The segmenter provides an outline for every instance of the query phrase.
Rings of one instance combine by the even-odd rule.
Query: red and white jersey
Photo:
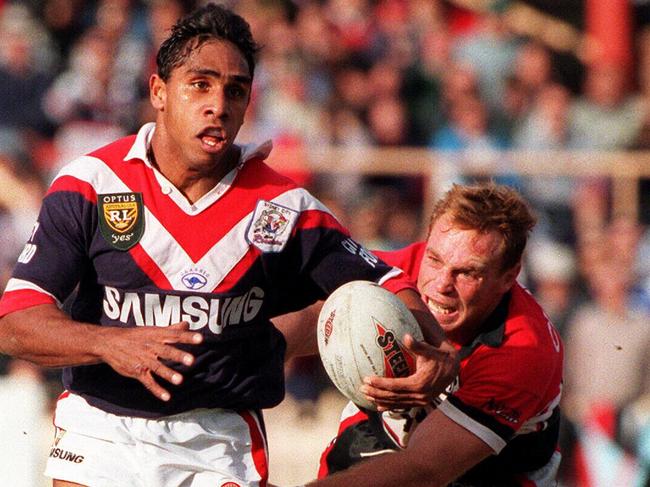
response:
[[[484,324],[481,332],[471,344],[458,348],[461,356],[460,373],[437,403],[437,408],[450,418],[483,439],[497,454],[514,435],[533,432],[543,427],[560,402],[562,382],[563,346],[558,333],[531,294],[517,282]],[[376,252],[383,260],[402,269],[416,280],[425,247],[423,241],[396,252]]]
[[[302,308],[324,297],[346,282],[357,279],[376,281],[392,291],[414,286],[400,270],[386,265],[351,239],[329,210],[305,190],[263,163],[271,148],[270,142],[257,148],[243,147],[240,164],[199,200],[191,204],[149,161],[147,153],[156,124],[147,124],[136,135],[124,138],[67,164],[56,177],[43,201],[39,219],[0,301],[0,315],[46,303],[65,304],[74,319],[103,326],[166,326],[184,320],[205,336],[202,344],[192,348],[197,360],[191,368],[178,365],[186,378],[180,386],[170,385],[173,400],[165,403],[154,398],[138,381],[119,375],[105,363],[64,369],[64,387],[84,397],[90,404],[113,413],[149,417],[173,414],[200,407],[255,409],[279,404],[284,394],[283,369],[285,341],[269,318]]]
[[[506,485],[545,485],[552,478],[560,460],[556,451],[559,422],[559,404],[562,386],[563,346],[559,335],[531,294],[519,284],[515,284],[485,322],[481,332],[472,343],[464,346],[457,345],[461,359],[459,375],[432,406],[483,440],[496,454],[478,465],[454,485]],[[362,436],[372,436],[388,438],[400,447],[405,447],[414,426],[424,418],[422,411],[411,411],[409,416],[385,412],[380,422],[351,405],[343,413],[338,438],[322,456],[320,477],[346,466],[327,461],[329,456],[337,462],[345,456],[339,451],[331,454],[340,438],[345,437],[345,447],[349,452],[358,450],[352,431],[356,427]],[[416,281],[426,244],[421,242],[397,251],[376,253],[386,262],[402,269]],[[380,439],[376,444],[386,449],[386,439]]]

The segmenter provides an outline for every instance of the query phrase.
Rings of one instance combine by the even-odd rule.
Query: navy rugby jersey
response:
[[[204,406],[236,409],[272,407],[281,401],[284,394],[283,369],[285,341],[268,319],[303,307],[325,297],[345,282],[357,279],[376,281],[393,292],[412,286],[401,271],[383,263],[351,239],[347,231],[317,199],[263,163],[271,148],[270,142],[255,149],[243,148],[240,164],[200,200],[192,204],[148,161],[146,153],[156,124],[147,124],[135,135],[123,138],[63,167],[45,196],[38,220],[0,302],[0,315],[40,304],[69,302],[72,319],[108,327],[165,326],[185,320],[204,335],[204,343],[194,346],[182,345],[197,357],[194,366],[171,365],[186,376],[181,386],[164,383],[173,396],[169,402],[159,401],[136,380],[119,375],[107,364],[64,368],[63,386],[85,398],[90,404],[113,413],[149,417],[173,414]]]

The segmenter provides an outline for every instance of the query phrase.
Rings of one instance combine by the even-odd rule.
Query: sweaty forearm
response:
[[[86,365],[101,362],[101,348],[104,342],[102,335],[104,331],[102,327],[74,321],[54,305],[40,305],[6,315],[0,321],[0,353],[30,361],[44,367],[59,367],[75,365]]]

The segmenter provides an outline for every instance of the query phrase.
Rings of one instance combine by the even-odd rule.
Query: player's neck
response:
[[[150,163],[182,193],[190,203],[194,203],[217,185],[239,162],[241,150],[238,146],[232,145],[217,163],[209,165],[199,165],[195,166],[178,164],[174,158],[160,158],[155,154],[170,154],[164,148],[164,144],[155,144],[153,140],[147,152]]]

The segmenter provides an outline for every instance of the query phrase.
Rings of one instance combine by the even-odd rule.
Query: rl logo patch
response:
[[[144,209],[141,193],[114,193],[110,194],[98,194],[99,227],[104,238],[114,249],[125,251],[134,246],[141,238],[144,232]]]

